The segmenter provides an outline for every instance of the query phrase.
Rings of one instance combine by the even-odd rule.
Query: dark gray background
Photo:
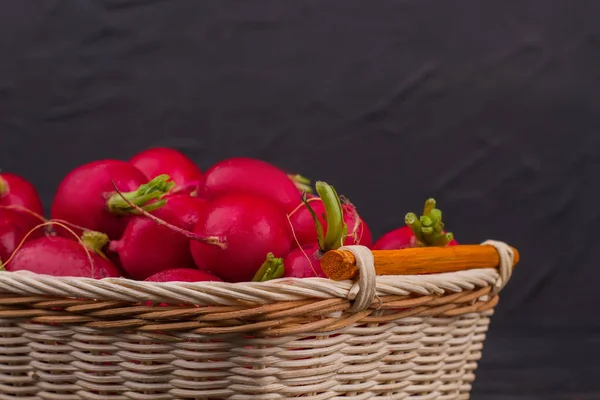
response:
[[[419,209],[427,195],[438,198],[447,223],[462,243],[477,243],[489,238],[503,240],[521,249],[522,261],[503,295],[486,345],[474,391],[473,399],[600,399],[600,317],[597,292],[599,247],[595,245],[599,216],[596,200],[600,137],[600,1],[438,1],[278,0],[266,1],[0,0],[0,167],[27,177],[37,185],[48,208],[59,179],[74,166],[97,158],[125,158],[148,146],[164,145],[179,148],[205,168],[221,158],[241,155],[258,157],[314,178],[328,181],[355,202],[377,236],[401,224],[405,212]]]

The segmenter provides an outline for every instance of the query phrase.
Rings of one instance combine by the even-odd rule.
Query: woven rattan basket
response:
[[[519,253],[501,242],[487,242],[482,245],[372,252],[358,245],[327,253],[321,263],[330,276],[355,278],[342,280],[314,279],[282,279],[259,283],[155,283],[118,279],[59,278],[25,273],[0,272],[0,400],[17,399],[75,400],[260,399],[392,399],[435,400],[468,399],[477,364],[498,293],[509,278]]]

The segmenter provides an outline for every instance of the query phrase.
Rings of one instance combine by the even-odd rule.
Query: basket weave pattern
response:
[[[0,273],[0,399],[88,400],[146,400],[199,399],[274,400],[301,397],[312,399],[355,398],[430,400],[468,399],[471,386],[497,296],[502,274],[494,269],[477,269],[443,274],[416,276],[377,276],[373,300],[357,311],[354,306],[360,293],[359,285],[352,282],[336,282],[323,279],[293,279],[256,283],[154,283],[115,279],[96,280],[49,277],[25,273]],[[176,306],[158,306],[161,302]]]

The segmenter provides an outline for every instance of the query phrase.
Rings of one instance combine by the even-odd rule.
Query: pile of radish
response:
[[[166,148],[154,148],[140,152],[127,161],[109,159],[95,161],[79,166],[66,175],[56,190],[49,219],[44,218],[42,204],[34,186],[21,176],[0,172],[0,262],[3,269],[9,271],[23,270],[46,275],[96,278],[119,277],[157,282],[176,281],[194,281],[259,282],[282,277],[306,278],[325,277],[318,260],[325,252],[346,245],[358,244],[379,250],[427,246],[449,246],[457,244],[452,234],[445,232],[441,214],[433,199],[426,200],[423,215],[407,214],[404,225],[384,235],[374,243],[368,226],[352,203],[338,195],[333,187],[324,182],[316,182],[313,190],[310,181],[298,175],[292,175],[265,161],[249,158],[231,158],[218,162],[204,172],[188,157],[177,150]]]

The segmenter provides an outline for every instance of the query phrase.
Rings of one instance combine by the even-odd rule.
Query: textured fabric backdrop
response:
[[[368,1],[350,0],[329,1],[71,0],[23,0],[0,2],[0,161],[2,169],[25,175],[39,187],[47,209],[61,176],[77,165],[97,158],[126,158],[147,146],[173,146],[185,152],[204,168],[227,156],[256,156],[312,178],[326,180],[354,201],[377,235],[401,224],[406,211],[419,209],[426,196],[438,198],[447,223],[462,242],[477,243],[489,237],[506,241],[521,249],[522,261],[503,295],[486,345],[473,399],[600,399],[598,280],[596,234],[600,216],[597,206],[600,145],[600,1]]]

